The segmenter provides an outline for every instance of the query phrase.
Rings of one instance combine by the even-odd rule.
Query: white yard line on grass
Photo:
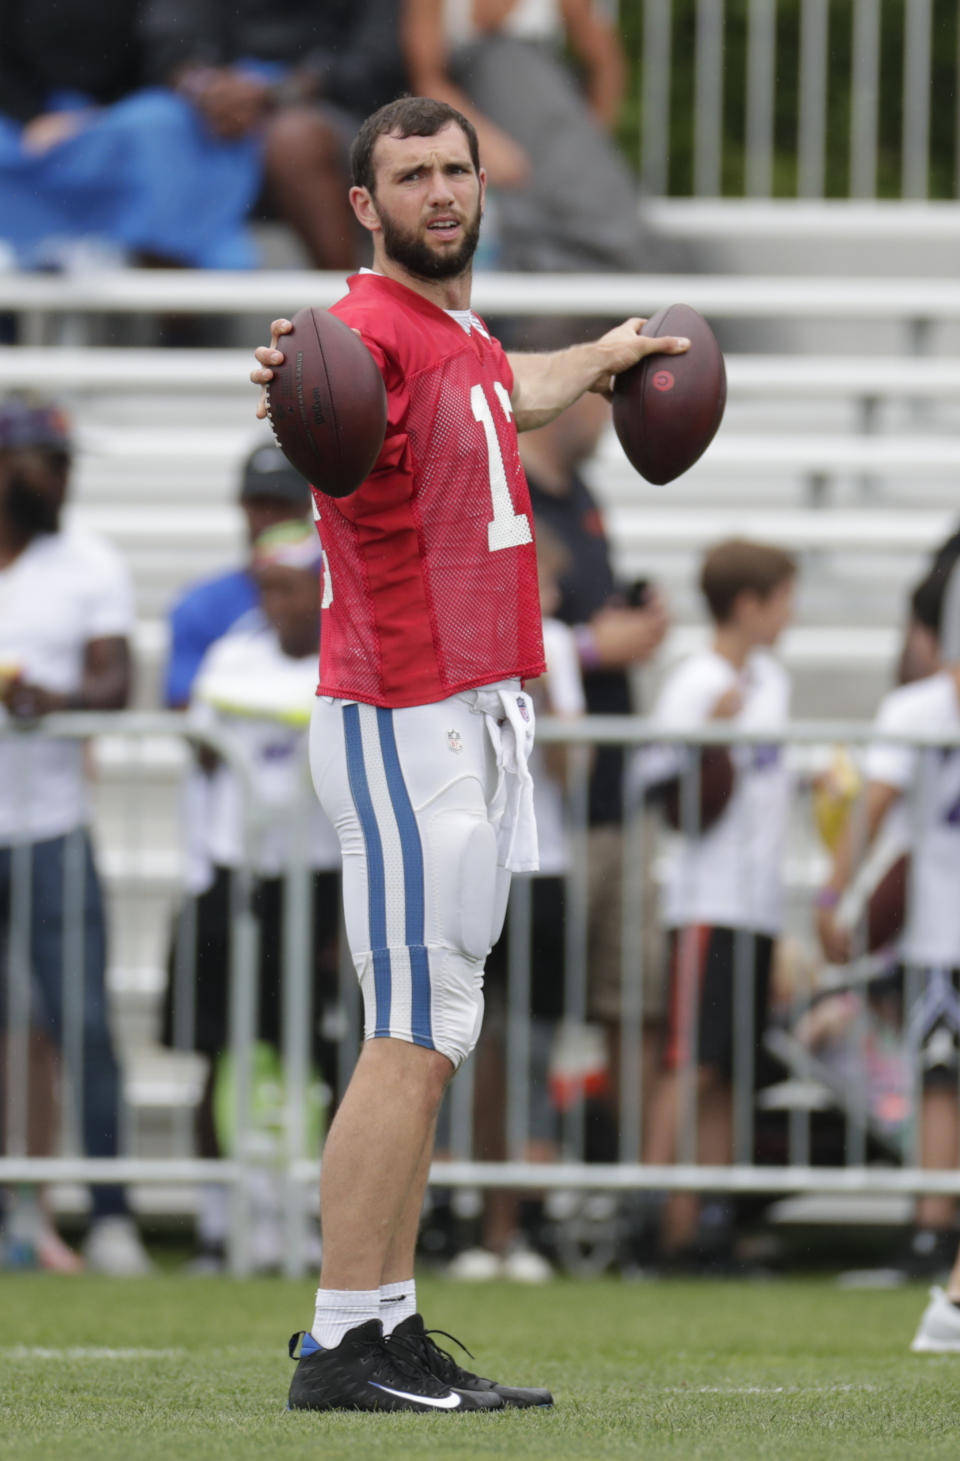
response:
[[[129,1360],[178,1358],[186,1353],[182,1348],[156,1349],[138,1348],[77,1347],[51,1348],[19,1345],[0,1349],[0,1355],[13,1359],[70,1360]]]
[[[820,1395],[858,1393],[873,1393],[881,1387],[867,1383],[850,1384],[816,1385],[805,1386],[795,1385],[769,1386],[754,1385],[748,1386],[721,1386],[717,1385],[664,1387],[663,1393],[678,1395],[686,1394],[744,1396],[755,1395],[759,1396],[776,1395]]]

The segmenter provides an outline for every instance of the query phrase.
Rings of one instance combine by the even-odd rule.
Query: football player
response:
[[[588,389],[609,394],[613,377],[651,352],[680,353],[687,340],[639,335],[642,320],[630,319],[595,342],[550,354],[508,356],[470,306],[471,266],[483,214],[485,181],[473,125],[444,103],[409,96],[382,108],[365,121],[352,147],[351,207],[373,240],[373,269],[359,272],[332,311],[357,331],[382,371],[389,403],[386,436],[374,471],[353,496],[332,500],[315,491],[315,515],[326,558],[321,668],[312,735],[312,766],[317,792],[341,839],[346,929],[363,994],[366,1040],[326,1142],[321,1187],[323,1262],[313,1325],[303,1339],[289,1400],[291,1407],[460,1411],[553,1403],[548,1391],[503,1386],[465,1371],[433,1343],[415,1307],[414,1248],[433,1147],[435,1118],[448,1081],[476,1044],[482,1018],[484,961],[503,923],[511,871],[536,868],[537,854],[528,758],[533,736],[533,707],[523,683],[544,671],[530,501],[517,449],[517,432],[545,424]],[[290,323],[277,320],[250,379],[268,385]]]

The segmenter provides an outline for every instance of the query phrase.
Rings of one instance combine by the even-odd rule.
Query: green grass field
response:
[[[18,1461],[175,1458],[179,1461],[245,1461],[383,1457],[395,1461],[443,1461],[453,1457],[552,1458],[708,1458],[712,1461],[955,1458],[960,1454],[960,1357],[912,1357],[907,1348],[925,1299],[923,1289],[842,1292],[824,1280],[689,1283],[557,1282],[544,1288],[470,1287],[424,1280],[419,1295],[429,1321],[464,1337],[485,1374],[554,1387],[556,1410],[456,1417],[287,1414],[283,1408],[290,1371],[285,1339],[313,1315],[310,1283],[163,1278],[130,1282],[4,1274],[0,1276],[0,1457]]]

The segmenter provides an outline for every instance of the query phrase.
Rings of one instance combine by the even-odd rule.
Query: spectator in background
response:
[[[188,704],[193,680],[207,649],[231,628],[238,619],[258,605],[256,582],[249,564],[191,586],[175,604],[170,615],[170,650],[165,683],[165,701],[169,708],[182,709]],[[266,528],[290,520],[307,518],[310,512],[310,486],[289,463],[279,448],[267,442],[252,451],[244,463],[239,488],[239,503],[247,524],[247,542],[251,546]]]
[[[259,595],[252,560],[253,546],[263,533],[282,524],[307,525],[316,538],[310,517],[310,489],[276,446],[266,441],[250,453],[243,465],[239,486],[239,503],[245,519],[249,558],[246,564],[188,588],[170,613],[170,648],[165,681],[165,700],[169,708],[183,710],[190,704],[196,676],[208,653],[244,618],[259,611]],[[186,857],[186,893],[176,917],[171,949],[171,968],[176,958],[184,928],[195,927],[197,951],[221,971],[218,999],[225,998],[223,963],[226,935],[223,930],[229,915],[229,878],[212,873],[208,838],[223,797],[218,785],[201,762],[192,769],[184,785],[183,814]],[[218,1190],[206,1193],[200,1221],[201,1261],[215,1266],[220,1260],[215,1250],[222,1244],[223,1215]],[[217,1148],[210,1114],[213,1086],[208,1087],[198,1119],[198,1138],[201,1151],[212,1152]],[[167,1033],[174,1038],[168,1009]],[[213,941],[210,949],[201,948],[205,938]],[[314,652],[313,676],[316,680],[316,656]]]
[[[847,894],[860,859],[883,838],[895,860],[909,851],[909,898],[896,951],[898,961],[896,986],[902,997],[908,1054],[922,1092],[919,1119],[920,1166],[953,1171],[960,1156],[960,1121],[958,1117],[958,1075],[960,1071],[960,841],[960,753],[878,743],[870,747],[866,760],[866,845],[857,851],[854,827],[849,824],[837,843],[831,875],[819,898],[819,932],[824,951],[833,962],[846,963],[856,949],[856,931],[847,918]],[[911,615],[916,651],[929,672],[885,695],[874,723],[884,734],[953,733],[960,731],[960,583],[955,557],[948,568],[940,555],[911,597]],[[914,1223],[895,1266],[904,1278],[929,1279],[950,1268],[956,1243],[954,1198],[927,1193],[917,1199]],[[951,1299],[960,1300],[960,1289],[954,1281],[949,1290]]]
[[[256,136],[223,138],[209,128],[187,99],[170,91],[146,87],[148,65],[144,29],[144,0],[84,0],[83,4],[49,0],[0,0],[0,234],[22,267],[70,267],[135,259],[217,268],[253,266],[257,259],[244,222],[260,190],[262,145]]]
[[[699,828],[688,826],[687,797],[678,785],[691,761],[682,747],[664,745],[645,749],[636,760],[640,781],[674,803],[672,818],[682,835],[665,884],[664,924],[669,931],[668,1034],[664,1065],[651,1118],[647,1160],[662,1166],[678,1161],[678,1134],[694,1119],[697,1146],[687,1159],[703,1165],[728,1165],[732,1160],[736,985],[740,966],[748,969],[752,987],[754,1078],[760,1065],[774,947],[783,916],[783,857],[791,785],[779,745],[743,745],[699,765]],[[662,730],[685,733],[718,720],[746,730],[778,733],[787,726],[790,692],[789,678],[771,652],[791,616],[796,566],[781,548],[732,539],[707,552],[699,580],[714,626],[713,645],[680,663],[663,683],[651,721]],[[666,1204],[661,1232],[663,1256],[675,1262],[725,1261],[732,1257],[729,1207],[722,1203],[702,1204],[695,1193],[674,1193]]]
[[[529,1063],[527,1072],[528,1140],[523,1159],[532,1162],[556,1160],[558,1151],[559,1122],[550,1087],[550,1068],[554,1037],[563,1014],[565,990],[565,878],[570,859],[565,812],[567,747],[559,745],[534,748],[530,760],[539,851],[539,870],[530,876]],[[506,1066],[509,1012],[508,964],[511,919],[517,915],[509,906],[504,931],[485,965],[485,1025],[476,1051],[474,1117],[478,1160],[506,1160],[508,1073]],[[547,526],[540,522],[535,533],[546,673],[527,686],[539,717],[576,718],[586,711],[576,643],[571,627],[554,617],[561,598],[560,580],[571,569],[568,550]],[[537,1283],[552,1277],[552,1266],[539,1250],[529,1217],[543,1202],[521,1203],[522,1195],[510,1190],[491,1190],[485,1196],[481,1247],[468,1248],[452,1259],[447,1276],[477,1281],[499,1277]]]
[[[66,418],[52,405],[10,398],[0,404],[0,712],[22,725],[62,710],[115,710],[127,704],[130,679],[128,638],[133,616],[131,586],[124,566],[107,542],[61,528],[61,514],[68,484],[72,447]],[[18,916],[26,919],[27,970],[31,1019],[61,1052],[69,1035],[64,1008],[71,982],[82,980],[82,1079],[75,1088],[74,1107],[82,1113],[82,1140],[88,1157],[117,1156],[120,1080],[109,1025],[106,986],[106,938],[103,900],[89,836],[82,742],[6,736],[0,742],[0,942],[7,947],[0,973],[0,1020],[8,1015]],[[92,1220],[85,1247],[88,1266],[109,1274],[140,1274],[151,1268],[120,1187],[97,1184],[92,1191]],[[21,848],[26,849],[29,891],[20,882]]]
[[[939,662],[939,648],[931,638],[927,627],[911,612],[906,628],[897,674],[897,683],[903,685],[928,676],[936,672]],[[946,580],[960,556],[960,532],[956,532],[935,551],[929,570],[932,577]]]
[[[350,271],[359,261],[361,244],[348,199],[347,149],[361,119],[406,88],[398,53],[396,0],[273,0],[266,6],[262,0],[143,0],[150,75],[187,100],[213,137],[230,146],[260,136],[267,199],[299,236],[314,267]]]
[[[126,261],[211,268],[254,268],[258,255],[246,221],[262,192],[301,238],[314,266],[348,270],[358,261],[357,233],[347,199],[346,147],[355,125],[343,107],[360,117],[402,88],[394,0],[270,0],[185,0],[0,0],[0,233],[23,268]]]
[[[312,871],[312,936],[313,1059],[330,1059],[317,1033],[324,1015],[336,1002],[340,851],[336,834],[310,791],[307,769],[307,732],[316,689],[320,629],[321,545],[311,521],[297,520],[267,528],[253,544],[252,572],[259,603],[206,651],[193,684],[189,714],[192,723],[228,734],[249,770],[262,820],[253,854],[256,879],[252,906],[259,928],[259,1008],[256,1037],[277,1050],[282,1040],[285,874],[302,848]],[[234,872],[244,861],[242,790],[229,766],[208,756],[203,763],[208,786],[205,817],[186,826],[192,863],[205,869],[206,890],[197,902],[190,960],[196,990],[188,1000],[195,1013],[195,1047],[211,1059],[197,1118],[197,1145],[200,1156],[220,1157],[224,1132],[215,1119],[215,1093],[228,1034]],[[256,1268],[276,1267],[283,1260],[282,1224],[275,1191],[266,1182],[255,1189],[254,1260]],[[225,1194],[220,1187],[205,1192],[198,1223],[199,1271],[215,1271],[222,1266],[226,1226]],[[165,1024],[168,1043],[175,1043],[177,1004],[186,992],[179,985],[175,958],[168,993]]]
[[[520,449],[538,529],[546,527],[566,549],[566,566],[559,576],[559,599],[552,613],[559,620],[572,627],[578,648],[587,709],[590,714],[630,715],[634,708],[629,672],[648,661],[662,642],[669,622],[663,601],[650,585],[637,585],[625,594],[617,590],[601,509],[580,472],[610,423],[610,406],[598,395],[588,393],[544,428],[520,435]],[[617,747],[598,747],[590,781],[588,852],[588,1014],[606,1027],[613,1107],[618,1100],[621,1059],[621,970],[622,960],[623,752]],[[648,947],[644,965],[647,978],[644,1000],[647,1027],[644,1038],[649,1058],[657,1038],[656,1023],[662,1012],[657,995],[659,958],[655,947]],[[552,348],[538,334],[530,348]],[[653,1058],[646,1059],[645,1069],[653,1069]]]
[[[626,64],[617,30],[594,0],[403,0],[403,44],[413,92],[447,102],[469,117],[478,130],[481,158],[495,193],[501,268],[523,270],[635,270],[677,266],[676,260],[665,260],[638,216],[638,188],[611,135],[618,117],[626,85]],[[583,70],[582,89],[564,58],[566,47]]]

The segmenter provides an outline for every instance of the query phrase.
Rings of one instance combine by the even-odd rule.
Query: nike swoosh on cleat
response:
[[[450,1410],[459,1407],[461,1398],[459,1395],[452,1393],[445,1397],[432,1397],[405,1392],[373,1382],[368,1382],[374,1387],[394,1396],[416,1403],[439,1409]]]

